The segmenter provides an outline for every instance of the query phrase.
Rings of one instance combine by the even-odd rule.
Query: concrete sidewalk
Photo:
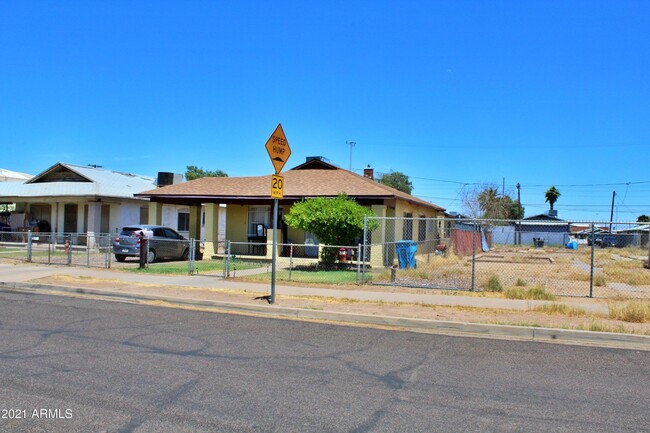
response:
[[[650,337],[641,335],[584,331],[575,331],[534,327],[451,322],[403,317],[358,314],[354,309],[354,302],[423,304],[427,305],[469,307],[504,310],[525,311],[550,302],[473,296],[459,294],[441,294],[419,289],[396,289],[392,287],[367,285],[351,288],[326,288],[285,285],[276,285],[276,300],[281,301],[284,297],[331,298],[353,301],[351,306],[346,304],[346,311],[318,311],[305,308],[292,308],[281,305],[269,305],[253,298],[270,293],[270,284],[235,281],[213,276],[200,275],[174,276],[125,272],[103,269],[45,265],[0,263],[0,289],[58,294],[81,294],[118,300],[150,302],[159,301],[177,305],[190,306],[251,314],[387,326],[458,334],[513,338],[539,341],[568,342],[650,350]],[[601,300],[583,299],[563,299],[562,301],[591,313],[608,313],[608,304]],[[58,275],[71,277],[69,281],[57,280],[56,284],[41,284],[37,280]],[[102,287],[83,285],[82,281],[106,281]],[[237,295],[234,302],[222,294],[230,292]],[[109,281],[120,282],[120,287],[112,288]]]

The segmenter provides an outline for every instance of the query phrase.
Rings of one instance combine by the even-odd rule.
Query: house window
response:
[[[404,217],[403,238],[405,240],[412,240],[413,238],[413,222],[412,213],[404,213]]]
[[[140,207],[139,223],[142,224],[148,224],[149,211],[149,207],[150,206],[146,205]]]
[[[254,236],[258,236],[258,225],[262,224],[264,228],[268,228],[270,225],[269,219],[270,215],[270,206],[262,206],[260,207],[250,207],[248,211],[248,219],[247,234],[249,237]]]
[[[179,232],[182,231],[189,231],[189,227],[190,215],[188,212],[178,212],[178,224],[177,229]]]

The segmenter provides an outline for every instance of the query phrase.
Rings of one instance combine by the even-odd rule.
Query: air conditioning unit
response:
[[[171,185],[181,183],[183,178],[182,174],[167,172],[158,172],[157,184],[159,187]]]

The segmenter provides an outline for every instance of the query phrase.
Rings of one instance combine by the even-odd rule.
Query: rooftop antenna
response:
[[[352,149],[356,144],[356,142],[352,141],[346,141],[346,145],[347,143],[350,147],[350,160],[349,171],[352,171]]]

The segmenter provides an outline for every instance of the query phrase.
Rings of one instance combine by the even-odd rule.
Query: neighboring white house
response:
[[[24,231],[29,230],[59,234],[68,233],[116,233],[125,225],[147,223],[149,219],[149,200],[145,198],[135,198],[134,194],[157,188],[156,178],[111,170],[98,166],[86,166],[63,163],[59,162],[34,177],[11,182],[0,182],[0,204],[14,204],[15,208],[9,216],[8,221],[13,231]],[[162,223],[177,229],[185,214],[189,215],[189,209],[178,206],[166,206],[163,212]]]
[[[0,182],[5,182],[26,181],[32,178],[33,176],[25,173],[21,173],[1,168],[0,169]]]

